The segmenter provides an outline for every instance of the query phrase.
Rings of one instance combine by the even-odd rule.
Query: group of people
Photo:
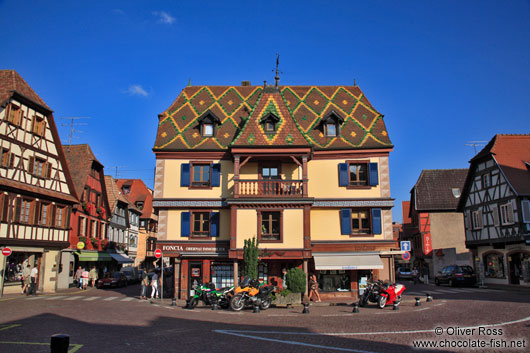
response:
[[[144,300],[148,300],[147,294],[148,296],[148,288],[151,287],[151,292],[150,299],[160,298],[159,289],[159,278],[158,273],[159,272],[155,271],[150,280],[148,275],[147,270],[144,270],[142,274],[141,283],[141,292],[140,299]]]
[[[25,268],[22,271],[22,290],[21,294],[31,295],[36,295],[37,287],[36,288],[37,282],[38,271],[37,267],[33,267],[32,269],[28,263]]]
[[[95,287],[96,281],[98,278],[98,273],[94,265],[89,271],[81,266],[79,266],[79,267],[75,274],[74,278],[77,282],[77,284],[78,288],[86,290],[88,287],[90,281],[92,287]]]

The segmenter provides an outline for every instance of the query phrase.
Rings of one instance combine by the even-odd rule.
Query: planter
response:
[[[279,295],[281,294],[276,294],[276,298],[272,303],[273,305],[280,306],[285,306],[285,307],[289,305],[301,304],[301,301],[302,293],[289,293],[289,294],[285,296]]]

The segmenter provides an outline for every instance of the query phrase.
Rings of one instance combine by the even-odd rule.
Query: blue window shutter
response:
[[[339,163],[339,186],[348,186],[349,182],[348,173],[348,164],[346,163]]]
[[[210,236],[213,237],[218,237],[219,235],[219,218],[220,212],[213,212],[211,213],[210,226]]]
[[[185,187],[190,186],[190,164],[182,164],[181,167],[181,186]]]
[[[370,186],[376,186],[379,184],[378,181],[378,164],[376,163],[369,163],[369,178]]]
[[[189,237],[190,235],[190,219],[191,213],[189,212],[182,212],[181,215],[181,237]]]
[[[212,176],[211,185],[212,187],[216,187],[220,186],[221,168],[221,164],[219,163],[217,164],[213,164],[212,167]]]
[[[351,214],[351,209],[341,209],[340,211],[341,225],[341,234],[346,235],[350,235],[351,233],[351,221],[352,223]]]
[[[372,211],[372,234],[382,234],[382,222],[381,209],[379,208],[374,208],[370,211]]]

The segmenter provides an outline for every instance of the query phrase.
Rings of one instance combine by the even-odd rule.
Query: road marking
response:
[[[285,315],[279,314],[270,314],[266,316],[273,317],[285,317],[290,316],[295,317],[293,316],[298,316],[300,315],[290,314],[283,314]]]
[[[428,307],[424,308],[413,310],[417,312],[418,311],[422,311],[431,309]]]
[[[4,341],[0,341],[0,344],[5,344],[24,345],[36,345],[49,346],[50,344],[49,342],[45,343],[35,342],[24,342]],[[70,344],[70,349],[67,353],[74,353],[84,346],[81,344]]]
[[[120,301],[125,302],[130,301],[136,299],[133,297],[127,297],[125,298],[120,300]]]
[[[66,299],[63,300],[73,301],[71,300],[76,300],[84,297],[82,296],[73,296],[71,297],[70,297]]]
[[[455,294],[455,292],[451,290],[436,290],[439,292],[444,293]]]
[[[85,301],[91,301],[95,300],[102,297],[97,296],[92,296],[94,297],[89,297],[85,299],[82,300]]]
[[[51,297],[45,298],[45,300],[55,300],[67,297],[65,296],[53,296]]]
[[[34,300],[44,298],[40,296],[31,296],[33,297],[29,297],[24,300]]]
[[[9,325],[6,325],[5,327],[1,327],[0,330],[1,331],[10,329],[16,327],[21,326],[21,324],[13,324]],[[4,326],[4,325],[0,325],[0,326]]]
[[[453,292],[462,293],[467,293],[474,292],[473,290],[459,289],[452,289]]]
[[[351,314],[331,314],[327,315],[321,315],[321,316],[325,317],[329,317],[344,316],[351,316]]]
[[[111,301],[116,299],[120,297],[109,297],[102,300],[105,301]]]

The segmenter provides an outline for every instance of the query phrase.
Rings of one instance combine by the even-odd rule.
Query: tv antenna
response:
[[[488,141],[467,141],[469,142],[464,145],[467,146],[473,146],[474,148],[474,153],[477,154],[477,146],[485,146]]]
[[[118,179],[119,171],[120,168],[125,168],[128,166],[112,166],[108,168],[115,168],[115,177],[113,178]]]
[[[82,119],[90,119],[90,117],[61,117],[58,119],[66,120],[70,120],[70,123],[62,123],[59,125],[64,126],[69,126],[70,130],[68,140],[68,146],[72,145],[72,140],[74,133],[78,132],[82,132],[84,131],[75,129],[75,126],[86,125],[88,125],[88,123],[78,122],[75,121]],[[70,151],[70,147],[68,147],[68,151]]]

